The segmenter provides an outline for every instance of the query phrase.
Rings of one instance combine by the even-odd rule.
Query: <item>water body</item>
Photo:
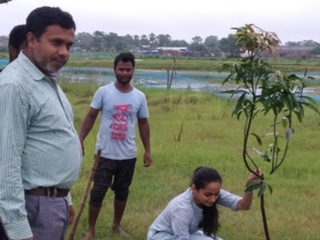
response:
[[[171,85],[171,89],[189,90],[203,92],[209,92],[217,96],[227,98],[231,95],[222,94],[220,92],[231,89],[220,83],[227,77],[228,73],[208,72],[186,71],[175,71],[172,76],[173,76]],[[97,68],[63,68],[60,72],[60,77],[79,83],[91,81],[99,85],[103,85],[115,81],[113,69]],[[138,85],[147,88],[160,88],[167,89],[167,84],[168,74],[166,70],[158,71],[136,70],[132,81],[134,85]],[[310,96],[320,103],[320,96],[314,88],[305,88],[305,95]],[[315,81],[320,83],[320,72],[312,72],[307,74],[315,79],[309,81]],[[5,67],[9,61],[0,59],[0,68]],[[295,72],[295,74],[302,78],[304,73]],[[171,77],[171,71],[168,76]]]
[[[216,80],[221,82],[227,75],[226,73],[221,73],[189,72],[185,72],[175,71],[173,75],[171,88],[182,89],[198,89],[209,84],[205,81],[212,81]],[[105,84],[115,80],[114,76],[113,69],[87,68],[78,68],[80,69],[72,68],[65,68],[61,71],[61,75],[68,77],[68,74],[73,80],[78,81],[86,81],[90,80],[94,81],[98,84]],[[133,83],[144,87],[161,88],[167,88],[167,72],[163,70],[163,71],[136,70],[132,80]]]
[[[218,73],[184,72],[179,72],[177,71],[173,73],[171,88],[173,89],[177,89],[199,91],[205,91],[205,89],[214,89],[217,91],[224,88],[220,83],[228,75],[225,73]],[[64,68],[59,75],[76,82],[91,81],[99,85],[103,85],[115,81],[114,73],[112,69],[104,69],[94,68],[86,69],[82,68],[80,69]],[[136,70],[132,80],[132,84],[148,88],[167,88],[167,83],[168,75],[166,71],[148,71]],[[171,78],[171,71],[169,76]]]
[[[9,62],[8,60],[0,59],[0,69],[4,68]]]
[[[220,84],[228,75],[228,73],[184,71],[177,71],[173,73],[172,78],[171,89],[189,90],[203,92],[209,92],[217,96],[227,98],[231,95],[221,94],[221,92],[233,88]],[[91,81],[99,85],[103,85],[115,81],[113,69],[92,68],[65,68],[61,70],[60,76],[75,82],[80,83],[86,81]],[[167,84],[168,74],[166,70],[160,71],[154,71],[136,70],[132,81],[134,85],[138,85],[147,88],[158,88],[167,89]],[[305,88],[305,95],[313,97],[316,101],[320,103],[320,96],[315,93],[314,88]],[[309,81],[315,81],[320,83],[320,72],[314,72],[307,74],[315,79]],[[303,77],[303,73],[296,72],[295,74],[300,77]],[[171,71],[169,74],[169,79],[171,76]]]

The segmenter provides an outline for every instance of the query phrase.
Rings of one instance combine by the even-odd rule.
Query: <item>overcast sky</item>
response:
[[[72,14],[77,26],[77,33],[82,32],[92,33],[97,30],[107,33],[112,32],[122,36],[126,34],[139,35],[153,33],[157,35],[162,34],[169,34],[173,40],[185,40],[190,43],[194,36],[200,36],[203,40],[210,35],[216,36],[220,39],[234,32],[233,27],[240,27],[252,23],[267,31],[275,32],[282,42],[312,40],[320,43],[320,29],[318,25],[320,21],[320,0],[287,1],[277,0],[260,1],[254,0],[224,0],[220,1],[210,0],[165,0],[159,1],[147,0],[52,0],[13,0],[5,4],[0,4],[0,35],[7,35],[13,26],[24,23],[27,16],[33,9],[44,5],[58,7]]]

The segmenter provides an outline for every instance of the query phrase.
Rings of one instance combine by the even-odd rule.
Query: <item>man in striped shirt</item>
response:
[[[35,239],[58,240],[63,240],[69,221],[68,207],[69,190],[79,177],[82,166],[82,156],[81,145],[73,123],[73,114],[71,106],[65,95],[53,77],[68,61],[70,54],[70,49],[73,43],[76,28],[72,16],[59,8],[41,7],[32,11],[27,18],[26,24],[27,38],[27,47],[19,54],[18,58],[4,69],[0,75],[0,214],[0,218],[9,239],[24,239],[31,240]]]

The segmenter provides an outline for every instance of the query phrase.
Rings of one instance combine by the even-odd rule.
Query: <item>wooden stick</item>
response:
[[[72,227],[71,231],[69,235],[69,240],[74,240],[74,238],[79,221],[86,203],[88,197],[92,182],[94,178],[99,161],[101,154],[101,150],[97,150],[99,151],[95,154],[95,158],[93,166],[91,172],[90,177],[88,181],[86,189],[81,202],[79,210],[72,225]]]

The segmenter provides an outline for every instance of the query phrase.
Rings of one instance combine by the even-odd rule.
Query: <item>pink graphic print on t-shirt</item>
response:
[[[113,115],[113,121],[112,128],[111,139],[115,140],[116,141],[125,141],[127,137],[128,127],[129,120],[130,114],[131,104],[126,104],[128,105],[120,105],[114,106],[115,113]]]

